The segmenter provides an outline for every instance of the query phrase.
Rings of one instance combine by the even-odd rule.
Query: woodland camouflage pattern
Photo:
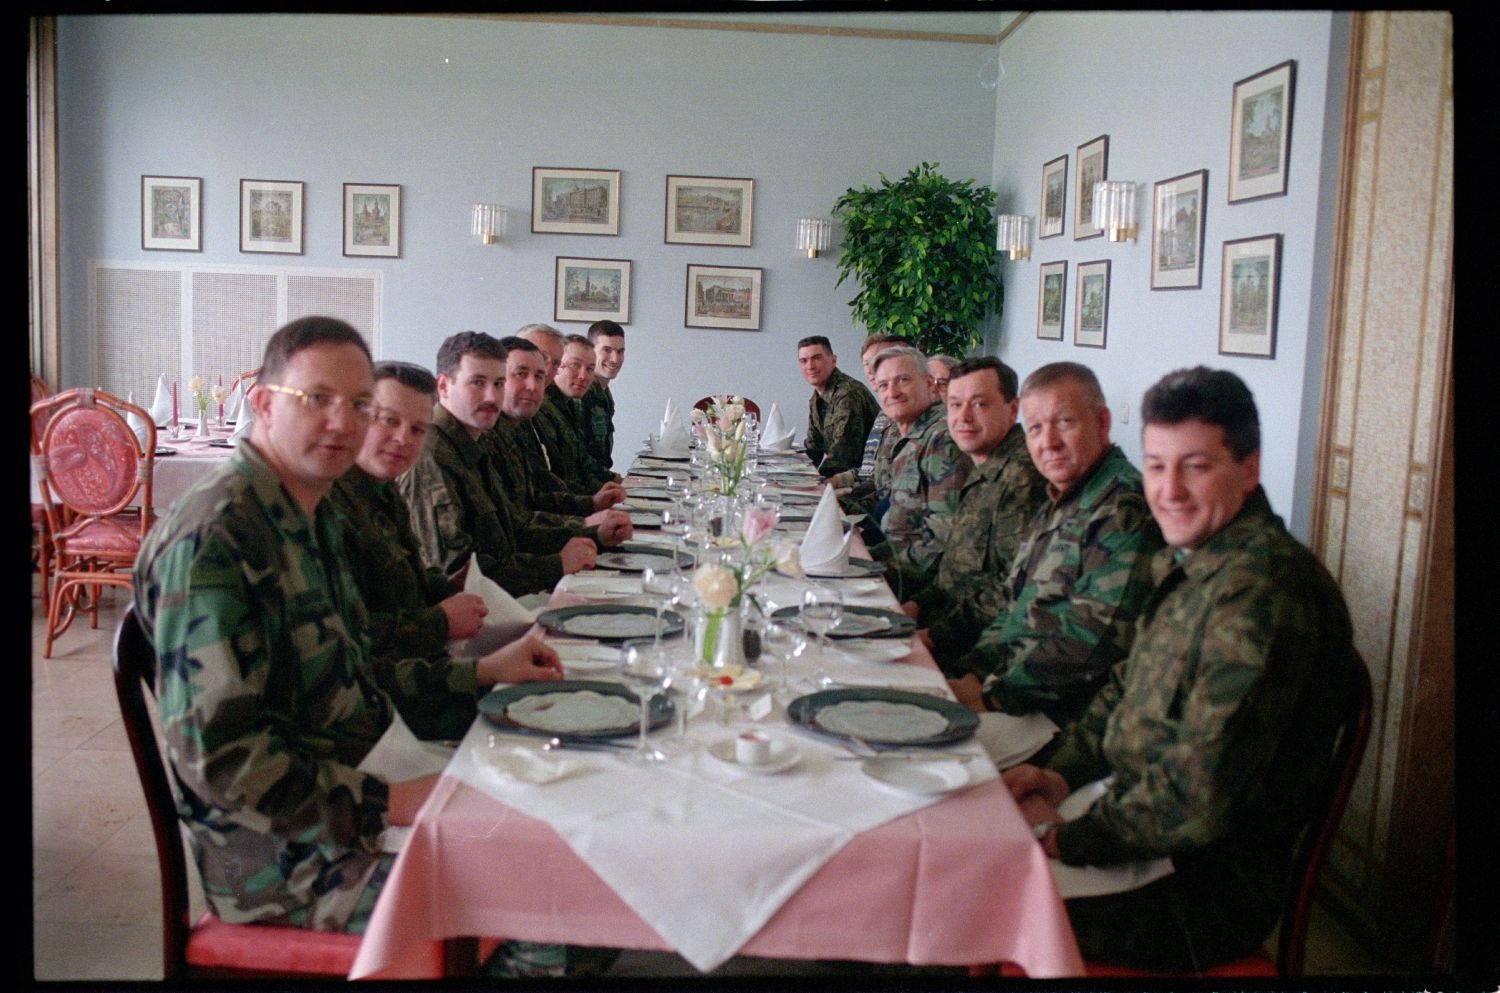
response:
[[[805,442],[806,453],[822,476],[828,477],[844,471],[857,469],[861,464],[866,439],[880,410],[877,401],[867,388],[835,367],[826,383],[822,395],[814,390],[809,401],[809,414]]]
[[[1085,815],[1058,828],[1057,840],[1064,863],[1103,865],[1170,855],[1185,905],[1185,925],[1203,961],[1236,956],[1261,945],[1276,921],[1291,861],[1293,840],[1311,815],[1312,802],[1328,789],[1333,743],[1349,712],[1356,661],[1344,598],[1320,561],[1289,535],[1258,487],[1234,520],[1197,550],[1182,556],[1164,548],[1149,560],[1154,589],[1142,610],[1131,650],[1076,723],[1065,729],[1049,765],[1075,788],[1113,774],[1113,784]],[[1080,928],[1074,923],[1085,956],[1100,954],[1120,927]],[[1161,908],[1141,908],[1141,913],[1163,918]]]
[[[1159,530],[1150,515],[1142,491],[1141,474],[1113,444],[1073,488],[1038,512],[1017,549],[1009,580],[1011,607],[984,630],[973,649],[961,658],[959,672],[974,671],[982,678],[987,705],[1015,714],[1040,710],[1060,726],[1079,715],[1107,676],[1110,667],[1128,653],[1135,617],[1150,587],[1143,567],[1145,558],[1163,545]]]
[[[413,530],[421,546],[424,563],[451,574],[477,553],[480,570],[514,596],[550,590],[563,576],[559,551],[572,535],[571,530],[526,523],[529,513],[513,505],[488,453],[448,411],[439,405],[417,462],[396,482],[410,509]]]
[[[440,570],[423,567],[418,542],[411,529],[409,509],[393,484],[377,480],[356,465],[335,483],[325,501],[338,512],[345,558],[369,616],[367,628],[374,671],[379,685],[392,697],[409,728],[420,738],[445,740],[463,737],[476,714],[477,688],[474,659],[455,659],[448,655],[448,621],[439,603],[451,594],[447,577]]]
[[[958,448],[948,431],[943,405],[935,402],[919,415],[906,434],[895,439],[891,451],[886,489],[887,506],[878,523],[885,540],[869,549],[872,558],[887,562],[887,576],[900,601],[902,589],[917,587],[926,581],[947,542],[963,484],[974,467],[972,459]]]
[[[612,469],[613,457],[615,401],[608,385],[596,378],[581,399],[584,413],[585,443],[589,453],[597,464],[606,469]]]
[[[532,511],[539,523],[548,523],[574,527],[575,533],[592,535],[593,531],[582,524],[581,518],[594,512],[590,495],[570,491],[562,479],[550,471],[535,430],[534,420],[518,421],[501,414],[493,427],[481,435],[481,445],[487,446],[491,460],[508,493],[516,503]]]
[[[565,396],[554,384],[549,383],[546,389],[546,398],[535,413],[534,422],[551,459],[552,471],[564,480],[571,491],[593,493],[604,483],[615,478],[611,470],[599,464],[588,454],[581,401]]]
[[[227,922],[280,922],[326,930],[343,930],[360,903],[361,893],[382,866],[377,837],[386,825],[387,785],[355,768],[391,724],[392,701],[376,686],[368,664],[365,611],[344,560],[334,511],[321,503],[310,524],[277,476],[248,442],[241,442],[226,464],[180,498],[150,532],[134,567],[136,609],[159,658],[158,707],[168,758],[181,791],[178,803],[213,913]]]
[[[1018,544],[1037,511],[1047,504],[1046,481],[1037,471],[1026,448],[1023,428],[1015,423],[983,464],[976,464],[963,485],[949,531],[949,538],[930,581],[909,597],[920,607],[920,624],[929,630],[936,658],[956,658],[972,648],[982,630],[1010,606],[1007,580]]]

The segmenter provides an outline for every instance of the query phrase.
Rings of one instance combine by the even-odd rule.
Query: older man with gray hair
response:
[[[885,494],[884,508],[879,510],[877,523],[883,538],[870,547],[871,556],[887,563],[887,575],[901,600],[904,588],[925,584],[947,541],[952,518],[958,507],[962,488],[973,466],[973,460],[958,447],[949,433],[943,405],[938,402],[923,352],[905,345],[882,349],[873,362],[875,391],[884,413],[892,420],[898,436],[892,447],[889,463],[877,463],[876,491]]]

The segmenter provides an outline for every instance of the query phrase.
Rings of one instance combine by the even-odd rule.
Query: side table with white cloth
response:
[[[1082,963],[1046,857],[978,743],[973,738],[943,746],[942,766],[957,778],[927,793],[882,780],[850,743],[788,723],[787,708],[767,696],[718,723],[705,712],[686,725],[689,744],[656,766],[636,766],[612,749],[541,752],[538,739],[477,719],[420,812],[375,908],[351,978],[430,977],[431,947],[451,937],[473,936],[677,952],[699,970],[710,971],[734,955],[956,966],[1014,962],[1032,977],[1082,975]],[[842,687],[893,687],[948,698],[947,684],[920,643],[909,638],[906,651],[861,652],[853,641],[833,645],[823,669]],[[552,606],[619,602],[627,575],[569,577],[552,596]],[[769,773],[726,760],[724,746],[752,726],[791,758]],[[848,581],[847,602],[895,608],[889,590],[859,579]],[[776,603],[798,603],[801,581],[778,576],[763,592]],[[664,740],[679,733],[671,724],[655,734]],[[765,663],[767,681],[780,663]],[[812,670],[805,657],[791,664]]]

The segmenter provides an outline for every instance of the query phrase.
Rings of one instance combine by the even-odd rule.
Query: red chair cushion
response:
[[[134,515],[123,515],[112,518],[119,527],[99,521],[88,522],[75,533],[65,536],[65,551],[71,555],[110,555],[118,557],[132,557],[139,549],[139,518]]]
[[[185,957],[190,966],[199,969],[226,969],[295,975],[346,977],[351,970],[362,936],[338,932],[315,931],[282,926],[226,923],[206,912],[189,935]]]
[[[128,497],[136,484],[137,466],[141,458],[139,443],[120,420],[97,408],[67,408],[56,415],[45,443],[50,484],[63,502],[86,513],[106,511],[117,506]]]

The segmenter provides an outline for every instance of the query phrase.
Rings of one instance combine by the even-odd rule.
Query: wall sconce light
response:
[[[505,232],[507,216],[506,210],[494,204],[476,203],[471,207],[471,234],[480,244],[489,245],[496,243]]]
[[[805,251],[809,259],[817,258],[819,252],[829,249],[831,238],[831,226],[829,220],[818,218],[800,218],[797,223],[797,247],[799,251]]]
[[[997,217],[997,231],[996,246],[997,250],[1007,251],[1011,260],[1027,260],[1031,257],[1032,220],[1030,216],[1006,214]]]
[[[1093,216],[1094,224],[1104,231],[1112,243],[1127,240],[1136,241],[1138,230],[1138,223],[1136,218],[1137,184],[1129,181],[1101,181],[1094,186]]]

